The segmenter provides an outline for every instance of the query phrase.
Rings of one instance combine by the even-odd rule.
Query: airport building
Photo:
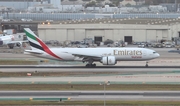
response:
[[[43,23],[35,22],[1,22],[0,24],[0,28],[1,30],[10,29],[16,29],[18,33],[19,32],[23,32],[23,28],[27,27],[32,29],[43,41],[56,40],[62,42],[69,40],[72,41],[83,41],[84,38],[89,38],[93,39],[95,43],[98,42],[102,42],[108,39],[110,39],[114,41],[119,40],[121,40],[127,42],[130,44],[134,42],[156,42],[162,40],[171,40],[176,37],[180,37],[180,20],[179,18],[173,19],[142,19],[136,18],[132,19],[128,18],[122,18],[120,19],[97,19],[75,20],[71,20],[52,22],[41,22]]]
[[[66,13],[46,14],[29,13],[25,14],[10,14],[8,15],[10,19],[14,19],[17,21],[13,21],[11,26],[11,22],[1,22],[0,30],[6,29],[11,27],[17,22],[16,28],[22,31],[24,27],[28,26],[28,22],[24,22],[19,20],[23,18],[25,19],[29,18],[33,20],[36,20],[34,24],[29,26],[32,26],[33,30],[37,32],[38,31],[39,36],[45,41],[53,40],[57,40],[61,42],[68,40],[75,41],[81,41],[85,38],[92,38],[95,42],[99,42],[104,41],[108,39],[117,40],[122,40],[129,43],[138,42],[149,42],[153,41],[156,42],[163,39],[170,40],[175,37],[180,37],[180,15],[171,13],[167,14],[95,14],[73,13]],[[47,22],[48,19],[52,22]],[[7,18],[5,14],[5,18]],[[49,19],[55,20],[53,21]]]
[[[0,4],[2,4],[0,6],[10,7],[18,10],[24,10],[22,9],[27,10],[29,6],[30,7],[37,5],[44,4],[51,4],[55,7],[59,7],[61,4],[61,0],[0,0]]]
[[[122,40],[129,43],[130,44],[134,42],[156,42],[162,40],[170,40],[175,37],[180,37],[180,23],[179,25],[180,20],[178,19],[94,19],[92,20],[71,21],[63,21],[58,24],[39,24],[38,27],[38,33],[40,37],[44,41],[53,40],[64,41],[68,40],[75,41],[81,41],[85,38],[91,38],[96,42],[101,42],[106,40],[109,39],[116,41],[117,40]]]
[[[38,1],[34,0],[0,0],[1,7],[2,6],[8,7],[18,10],[23,10],[24,8],[24,10],[28,8],[29,6],[33,6],[37,4],[40,4],[40,0],[39,1],[37,0]]]
[[[106,14],[90,13],[10,13],[8,14],[4,14],[1,16],[5,19],[13,19],[17,20],[26,19],[31,19],[35,21],[39,21],[52,20],[56,21],[63,20],[74,20],[79,19],[77,20],[84,19],[89,19],[106,18],[115,18],[113,19],[120,18],[136,18],[134,17],[143,18],[176,18],[180,17],[180,14],[176,13],[168,13],[164,14],[156,13],[140,14],[136,13],[128,14]]]
[[[26,10],[27,12],[28,7],[35,7],[40,6],[37,8],[42,7],[42,3],[43,5],[47,4],[52,5],[52,7],[60,9],[60,11],[63,11],[63,9],[69,9],[70,12],[70,9],[73,9],[73,11],[77,11],[76,9],[80,8],[79,7],[92,1],[99,2],[98,0],[0,0],[0,5],[1,3],[0,7],[1,6],[14,9],[17,10],[22,11]],[[145,3],[145,0],[140,0],[136,2],[137,1],[131,0],[122,0],[124,1],[120,2],[119,3],[120,6],[124,6],[128,4],[133,5],[141,5]],[[114,1],[110,0],[101,0],[99,4],[105,5],[107,3],[111,3]]]

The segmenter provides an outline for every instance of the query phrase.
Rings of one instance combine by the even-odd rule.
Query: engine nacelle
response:
[[[103,57],[101,61],[103,65],[115,65],[117,63],[115,57],[116,56],[106,56],[108,57]]]
[[[23,43],[20,42],[16,43],[17,48],[18,47],[21,47],[23,45],[21,44]]]
[[[0,38],[0,45],[3,45],[3,42]]]
[[[22,43],[20,42],[16,42],[18,43],[9,43],[8,46],[11,50],[12,49],[15,47],[22,47]]]

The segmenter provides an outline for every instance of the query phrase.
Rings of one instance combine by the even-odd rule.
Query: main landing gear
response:
[[[87,64],[86,65],[87,68],[91,68],[96,67],[96,64],[93,64],[94,61],[91,59],[87,61],[89,63]]]
[[[146,61],[146,63],[145,67],[148,67],[148,61]]]
[[[87,69],[88,68],[91,68],[96,67],[96,64],[88,64],[90,63],[86,64]]]

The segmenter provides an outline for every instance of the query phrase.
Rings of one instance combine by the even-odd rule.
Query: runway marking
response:
[[[84,66],[79,66],[75,65],[77,66],[71,65],[66,66],[68,65],[64,66],[65,65],[0,65],[0,68],[74,68],[72,69],[77,68],[83,68],[90,69],[105,68],[128,68],[126,69],[131,68],[148,68],[146,69],[151,68],[180,68],[180,64],[179,66],[147,66],[149,67],[141,66],[98,66],[94,68],[87,68]]]

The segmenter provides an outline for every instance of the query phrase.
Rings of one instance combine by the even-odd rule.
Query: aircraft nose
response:
[[[161,55],[158,53],[157,52],[156,57],[159,57]]]

